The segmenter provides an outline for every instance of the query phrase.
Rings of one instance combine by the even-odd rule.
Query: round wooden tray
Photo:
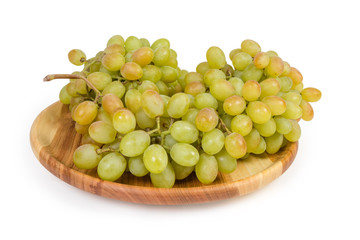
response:
[[[171,205],[197,203],[215,201],[248,194],[261,188],[280,176],[292,163],[296,155],[298,147],[298,143],[290,143],[276,154],[270,155],[265,153],[257,156],[252,155],[245,160],[238,160],[237,170],[230,174],[223,174],[219,173],[217,178],[212,184],[208,185],[201,184],[196,178],[194,173],[184,180],[176,181],[175,185],[172,189],[154,188],[151,184],[149,176],[138,178],[133,176],[129,173],[125,173],[117,182],[110,182],[99,179],[96,174],[96,169],[88,170],[82,170],[75,167],[73,163],[72,156],[75,149],[79,146],[81,139],[81,135],[74,130],[74,122],[72,121],[68,107],[58,102],[56,102],[41,112],[35,120],[32,126],[30,136],[31,145],[34,153],[42,165],[53,174],[65,182],[88,192],[110,198],[137,203],[163,205]]]

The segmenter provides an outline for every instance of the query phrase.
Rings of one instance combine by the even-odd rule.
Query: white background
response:
[[[14,1],[1,1],[0,8],[1,39],[0,52],[1,129],[0,134],[1,158],[0,239],[194,239],[360,239],[360,234],[358,230],[360,220],[359,173],[360,164],[359,149],[359,95],[360,84],[359,17],[357,1],[180,1]],[[42,82],[43,77],[50,73],[69,73],[78,69],[67,62],[67,54],[70,49],[81,48],[90,56],[103,49],[108,39],[117,33],[125,37],[133,35],[147,38],[152,42],[158,38],[167,37],[178,54],[179,66],[193,72],[197,64],[204,60],[207,48],[214,45],[221,47],[227,55],[231,50],[240,46],[241,41],[248,38],[256,40],[264,50],[276,50],[280,56],[302,72],[305,86],[312,86],[321,89],[323,94],[321,101],[314,104],[315,116],[312,122],[301,122],[303,132],[297,157],[292,165],[285,174],[266,187],[250,195],[213,203],[182,206],[146,206],[107,199],[78,190],[53,176],[34,158],[29,141],[29,133],[32,122],[40,111],[58,99],[58,93],[67,80],[60,80],[47,83]]]

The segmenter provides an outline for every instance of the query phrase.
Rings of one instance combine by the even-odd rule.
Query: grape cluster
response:
[[[97,174],[102,180],[117,181],[126,170],[138,178],[150,174],[151,183],[156,187],[171,188],[177,180],[186,179],[194,170],[200,183],[209,184],[216,179],[218,172],[231,173],[236,169],[238,160],[245,159],[250,154],[275,153],[289,141],[294,142],[300,138],[301,130],[298,121],[302,119],[308,121],[312,119],[314,114],[313,109],[309,102],[316,102],[321,98],[321,92],[314,88],[303,88],[303,78],[301,73],[281,59],[275,51],[262,52],[259,44],[252,40],[243,40],[240,48],[232,50],[229,56],[233,66],[227,63],[224,52],[219,47],[210,47],[206,53],[206,60],[197,65],[196,72],[189,72],[178,67],[177,54],[170,46],[168,39],[158,39],[150,45],[148,39],[131,36],[124,41],[123,36],[115,35],[107,42],[107,47],[88,60],[85,53],[78,49],[71,50],[68,55],[69,61],[78,66],[84,65],[83,70],[72,74],[59,74],[49,75],[44,79],[48,81],[57,78],[70,78],[69,83],[60,90],[60,101],[64,104],[68,104],[72,118],[75,122],[75,130],[82,135],[81,145],[74,151],[73,160],[76,167],[83,169],[97,168]]]

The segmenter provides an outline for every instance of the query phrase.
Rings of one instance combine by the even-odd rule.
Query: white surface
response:
[[[358,33],[360,19],[355,1],[157,1],[2,1],[0,9],[1,34],[1,96],[2,100],[1,127],[1,158],[0,239],[100,239],[141,239],[261,239],[360,239],[360,233],[354,228],[359,226],[359,133],[359,74],[360,39]],[[148,38],[151,42],[161,37],[167,37],[178,54],[179,66],[191,71],[195,70],[196,64],[204,60],[207,48],[213,45],[219,46],[228,54],[231,49],[239,47],[242,40],[249,38],[258,41],[264,50],[275,50],[283,58],[302,72],[305,86],[313,86],[322,90],[323,96],[320,102],[314,104],[315,118],[310,122],[301,122],[303,133],[297,158],[285,174],[261,190],[250,195],[214,203],[184,206],[148,206],[110,200],[81,191],[59,180],[42,167],[32,153],[29,142],[29,133],[32,122],[40,111],[58,99],[58,93],[66,80],[43,83],[41,78],[50,73],[69,73],[77,69],[67,62],[67,52],[74,48],[82,48],[90,57],[103,48],[108,38],[115,34],[120,34],[125,37],[132,35]]]

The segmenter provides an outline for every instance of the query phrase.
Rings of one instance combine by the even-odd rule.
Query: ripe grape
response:
[[[244,138],[241,134],[234,132],[225,137],[225,148],[229,155],[236,159],[239,158],[243,157],[246,154],[247,150],[247,146],[246,142]]]
[[[319,101],[321,97],[321,93],[319,89],[308,87],[310,88],[306,88],[301,91],[302,99],[303,99],[308,102],[315,102]]]
[[[177,143],[172,146],[172,147],[170,151],[170,155],[173,160],[177,163],[183,166],[192,166],[196,165],[199,160],[199,153],[197,149],[193,146],[187,143]]]
[[[107,94],[102,97],[102,106],[105,111],[111,116],[119,109],[124,107],[124,106],[120,98],[115,95],[111,93]]]
[[[103,157],[100,161],[97,168],[97,172],[100,178],[104,180],[110,181],[114,181],[120,178],[121,176],[124,172],[126,168],[127,164],[126,160],[120,153],[116,152],[112,152]]]
[[[111,93],[115,95],[119,98],[121,99],[124,95],[126,91],[126,89],[124,85],[119,81],[114,81],[105,86],[104,91],[103,89],[102,94],[103,96],[109,93]]]
[[[216,99],[209,93],[200,93],[196,95],[194,99],[194,105],[198,110],[205,108],[212,108],[216,110],[218,107],[218,103]]]
[[[141,81],[146,80],[147,80],[151,81],[155,83],[161,80],[162,76],[162,72],[161,72],[160,68],[154,65],[147,65],[142,68],[143,72],[143,74],[141,78],[140,79]]]
[[[195,166],[186,167],[181,165],[180,165],[174,161],[171,161],[171,166],[172,164],[175,173],[175,177],[177,180],[181,180],[186,178],[187,177],[194,171],[195,167]]]
[[[117,133],[116,131],[111,124],[108,123],[103,121],[95,121],[97,122],[93,122],[89,127],[89,134],[92,139],[99,143],[105,144],[112,143],[115,139]]]
[[[150,136],[145,131],[141,130],[136,130],[126,134],[121,140],[120,145],[120,152],[124,155],[128,157],[135,157],[140,155],[144,153],[145,149],[150,145]]]
[[[261,49],[260,45],[256,42],[252,40],[246,39],[248,40],[244,40],[241,44],[241,49],[242,51],[247,53],[252,57],[253,57],[258,53],[262,50]]]
[[[126,79],[129,80],[136,80],[141,78],[143,74],[143,72],[141,66],[134,62],[128,62],[124,64],[123,65],[120,70],[121,75]]]
[[[141,40],[134,36],[129,36],[126,40],[124,44],[125,46],[126,51],[129,52],[134,51],[142,47],[142,43]]]
[[[136,63],[142,67],[143,67],[151,63],[153,59],[154,55],[154,54],[153,50],[149,47],[141,47],[132,54],[132,61]]]
[[[217,161],[215,157],[207,154],[203,152],[200,156],[199,162],[196,164],[195,169],[196,175],[200,182],[204,184],[209,184],[213,182],[216,178],[218,173],[218,165]]]
[[[68,58],[71,63],[77,66],[80,66],[84,64],[86,60],[86,56],[84,52],[78,49],[72,49],[68,54]]]
[[[212,83],[212,84],[210,87],[210,92],[217,100],[222,101],[223,101],[227,98],[235,94],[235,89],[230,82],[224,79],[220,79],[216,81]]]
[[[243,97],[241,97],[237,95],[233,95],[225,99],[224,103],[223,104],[223,108],[225,112],[226,113],[232,116],[238,115],[242,113],[245,110],[246,106],[246,102]]]
[[[91,169],[96,167],[101,159],[101,155],[97,154],[96,150],[100,148],[99,147],[93,144],[86,144],[79,146],[75,151],[73,155],[73,160],[76,167],[83,169]]]
[[[246,111],[248,115],[251,119],[254,122],[260,124],[267,122],[271,117],[271,110],[269,106],[262,102],[258,101],[253,101],[248,104]]]
[[[107,69],[109,71],[117,71],[121,69],[121,68],[125,63],[125,57],[119,52],[112,52],[114,53],[105,54],[102,59],[102,64],[106,70]]]
[[[155,174],[161,173],[165,169],[168,164],[168,156],[165,150],[161,145],[157,144],[152,144],[144,151],[143,156],[143,161],[146,168],[150,173],[157,173]]]
[[[136,126],[136,119],[134,114],[129,110],[125,108],[124,108],[117,110],[113,115],[112,120],[113,126],[116,131],[122,134],[126,134],[134,130]]]
[[[108,39],[107,46],[109,46],[113,44],[118,44],[122,46],[124,45],[124,38],[120,35],[116,35],[112,36],[109,40]]]
[[[220,69],[224,67],[226,63],[225,55],[223,51],[218,47],[213,46],[208,49],[206,55],[207,62],[209,63],[210,68],[215,69]]]
[[[253,123],[251,119],[248,115],[244,114],[242,114],[234,117],[231,121],[230,127],[232,132],[236,132],[242,134],[240,135],[245,136],[249,134],[253,127]]]
[[[163,172],[157,174],[153,173],[150,173],[150,178],[153,185],[158,188],[172,188],[175,183],[175,173],[173,168],[171,164],[169,162]]]
[[[133,175],[138,177],[142,177],[148,174],[149,172],[146,168],[144,164],[142,155],[138,156],[129,158],[128,164],[129,170]]]
[[[186,93],[175,93],[170,99],[167,105],[167,111],[170,117],[175,118],[180,118],[185,115],[189,108],[190,104],[190,100]]]
[[[254,66],[257,68],[262,69],[268,66],[269,62],[270,62],[270,58],[269,55],[263,52],[258,52],[254,57]]]
[[[195,124],[197,128],[198,129],[203,132],[208,132],[212,130],[217,126],[219,119],[219,118],[216,112],[213,108],[204,108],[200,110],[195,119]]]
[[[224,147],[220,152],[215,155],[216,160],[217,160],[219,171],[223,173],[230,173],[236,170],[237,166],[237,159],[228,154],[228,153]]]
[[[235,69],[241,71],[243,71],[251,62],[252,64],[252,58],[248,53],[244,52],[240,52],[238,53],[232,57],[232,63]]]
[[[98,105],[91,101],[85,101],[81,103],[75,108],[73,115],[73,118],[78,124],[85,125],[89,124],[96,118],[98,110]]]
[[[208,132],[204,133],[201,142],[202,148],[206,154],[213,155],[219,152],[220,152],[223,147],[225,142],[225,138],[224,133],[220,130],[216,128],[214,128],[214,129]]]
[[[185,143],[191,143],[195,142],[198,138],[199,134],[199,132],[193,124],[189,122],[179,120],[181,121],[177,121],[171,125],[170,129],[170,133],[173,138],[178,142]]]
[[[258,82],[253,80],[246,81],[242,88],[242,95],[245,100],[249,101],[253,101],[257,100],[260,96],[261,94],[261,90],[262,90],[260,85]]]
[[[164,115],[164,103],[159,93],[153,90],[146,90],[141,96],[141,104],[142,108],[147,116],[150,118],[153,118]]]

